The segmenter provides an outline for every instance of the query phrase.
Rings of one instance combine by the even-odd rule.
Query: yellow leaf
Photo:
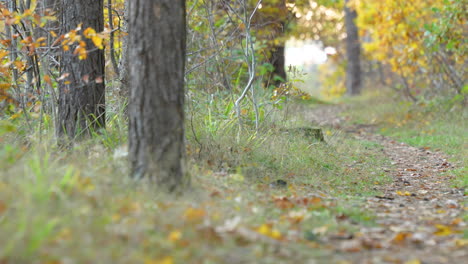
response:
[[[279,230],[272,228],[272,225],[270,224],[263,224],[255,230],[257,232],[265,236],[267,236],[277,240],[282,238],[282,235]]]
[[[103,46],[103,39],[101,37],[97,36],[93,36],[92,39],[92,40],[94,44],[97,48],[101,49],[105,48]]]
[[[263,235],[268,236],[271,230],[271,229],[270,225],[266,224],[264,224],[262,225],[256,229],[257,232]]]
[[[10,88],[11,86],[11,84],[7,83],[0,83],[0,90],[5,90]]]
[[[468,246],[468,239],[458,239],[456,240],[455,241],[455,245],[458,247],[464,247]]]
[[[167,239],[172,242],[176,242],[176,241],[180,240],[181,236],[182,238],[182,233],[178,230],[174,230],[176,231],[173,231],[169,234]]]
[[[18,118],[22,115],[22,112],[17,113],[13,114],[10,118],[10,120],[14,120]]]
[[[270,232],[270,237],[274,238],[275,239],[281,239],[282,236],[279,230],[275,229],[272,229],[271,234]]]
[[[185,219],[190,222],[199,222],[204,218],[206,214],[205,210],[197,208],[194,208],[190,207],[185,211],[184,216]]]
[[[174,262],[173,257],[169,256],[166,257],[158,260],[154,259],[148,259],[144,261],[144,264],[173,264]]]
[[[8,55],[9,55],[9,52],[8,51],[0,50],[0,59],[2,59]]]
[[[404,192],[400,191],[396,191],[396,194],[402,196],[411,196],[411,193],[406,191]]]
[[[442,224],[438,224],[434,226],[437,228],[437,231],[434,232],[434,235],[441,236],[447,236],[453,234],[454,232],[449,226],[441,225]]]
[[[84,30],[83,34],[86,38],[90,38],[96,35],[96,31],[93,28],[89,27],[88,28]]]
[[[230,174],[229,177],[231,179],[238,182],[243,182],[244,180],[244,176],[241,174]]]

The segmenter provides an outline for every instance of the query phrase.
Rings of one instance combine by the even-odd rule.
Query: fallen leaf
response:
[[[463,221],[463,219],[461,218],[455,218],[451,223],[451,225],[458,225],[462,223]]]
[[[412,233],[406,232],[399,232],[399,233],[395,235],[396,236],[392,239],[392,243],[398,244],[402,244],[403,243],[409,238],[412,236]]]
[[[451,228],[451,227],[439,224],[435,225],[435,226],[437,229],[438,230],[434,232],[434,235],[441,236],[447,236],[457,232]]]
[[[468,245],[468,239],[458,239],[456,240],[455,241],[455,245],[458,247],[467,247]]]
[[[182,237],[182,233],[179,230],[175,230],[173,231],[168,235],[167,239],[172,242],[177,242]]]
[[[411,260],[407,261],[403,264],[421,264],[421,261],[417,259],[413,259]]]
[[[148,259],[144,261],[144,264],[173,264],[174,262],[173,257],[169,256],[159,260],[153,259]]]
[[[396,191],[396,194],[402,196],[411,196],[411,193],[407,191],[404,192],[400,191]]]
[[[289,209],[295,207],[295,205],[289,198],[285,197],[275,197],[274,200],[275,205],[279,208],[285,210],[285,209]]]
[[[189,222],[200,222],[204,218],[206,214],[205,210],[197,208],[193,208],[191,207],[187,209],[186,210],[184,213],[184,218]]]
[[[0,215],[4,213],[6,211],[8,207],[7,206],[4,202],[0,200]]]
[[[280,232],[272,227],[272,224],[263,224],[255,230],[257,232],[261,234],[278,240],[281,239],[282,236]]]

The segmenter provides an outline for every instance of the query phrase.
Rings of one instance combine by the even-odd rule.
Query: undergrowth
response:
[[[294,123],[284,118],[285,113],[268,104],[260,109],[262,124],[257,132],[254,127],[253,116],[243,115],[244,125],[240,129],[228,97],[215,100],[207,99],[203,105],[188,109],[187,134],[187,161],[192,180],[192,187],[184,195],[177,197],[159,192],[150,183],[130,181],[125,153],[126,131],[126,118],[122,107],[116,107],[108,115],[108,131],[94,133],[94,138],[77,144],[70,150],[61,150],[56,147],[51,123],[39,130],[37,120],[26,126],[23,119],[2,121],[0,160],[0,263],[66,263],[67,259],[79,263],[151,263],[279,263],[298,263],[310,258],[326,258],[328,250],[321,244],[325,234],[351,234],[358,224],[373,225],[373,215],[356,208],[367,196],[379,194],[375,187],[389,181],[381,168],[387,162],[380,151],[380,146],[341,136],[326,139],[327,143],[316,141],[303,135],[284,132],[283,128],[308,125],[303,122]]]

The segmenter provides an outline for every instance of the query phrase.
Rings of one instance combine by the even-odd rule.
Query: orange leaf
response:
[[[189,222],[200,222],[204,218],[206,214],[205,210],[197,208],[193,208],[191,207],[185,210],[184,216],[185,220]]]
[[[7,209],[7,205],[2,201],[0,199],[0,215],[4,213]]]
[[[52,85],[52,83],[51,79],[49,75],[44,75],[44,80],[47,84]]]
[[[406,240],[412,236],[412,233],[406,232],[402,232],[398,233],[393,239],[392,242],[396,244],[400,244],[405,242]]]

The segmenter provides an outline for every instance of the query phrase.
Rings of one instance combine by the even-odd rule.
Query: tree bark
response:
[[[79,60],[78,56],[73,55],[74,47],[71,47],[69,51],[63,51],[61,57],[60,74],[63,79],[59,83],[59,93],[57,135],[61,140],[67,137],[72,140],[80,136],[86,135],[100,128],[105,128],[105,89],[104,78],[105,64],[104,51],[94,46],[93,42],[86,40],[88,55],[85,60]],[[62,33],[65,34],[76,28],[82,22],[82,31],[89,27],[93,28],[96,32],[100,32],[104,29],[103,6],[103,0],[62,0],[63,9],[61,13],[62,19]]]
[[[358,33],[358,28],[356,24],[357,12],[347,6],[349,0],[346,0],[344,9],[345,13],[345,24],[347,36],[346,41],[346,54],[347,58],[346,79],[346,85],[347,93],[351,95],[356,95],[360,94],[361,88],[361,71],[360,52],[361,46]]]
[[[278,87],[283,83],[287,81],[287,75],[285,67],[286,67],[285,62],[285,48],[284,43],[283,45],[274,47],[272,50],[271,62],[272,64],[274,69],[272,73],[273,79],[273,84],[277,87]]]
[[[129,93],[128,82],[128,38],[129,38],[128,33],[129,9],[130,0],[126,0],[124,4],[125,5],[124,10],[123,18],[121,27],[121,31],[125,34],[122,39],[121,44],[121,56],[119,64],[119,78],[120,82],[119,91],[119,95],[123,97],[128,97]]]
[[[172,191],[179,189],[189,183],[189,177],[185,174],[184,165],[185,148],[184,139],[184,76],[186,45],[186,33],[185,0],[135,0],[130,2],[129,31],[129,59],[129,83],[132,88],[130,92],[129,117],[129,153],[131,165],[131,176],[136,179],[147,178],[165,189]]]

